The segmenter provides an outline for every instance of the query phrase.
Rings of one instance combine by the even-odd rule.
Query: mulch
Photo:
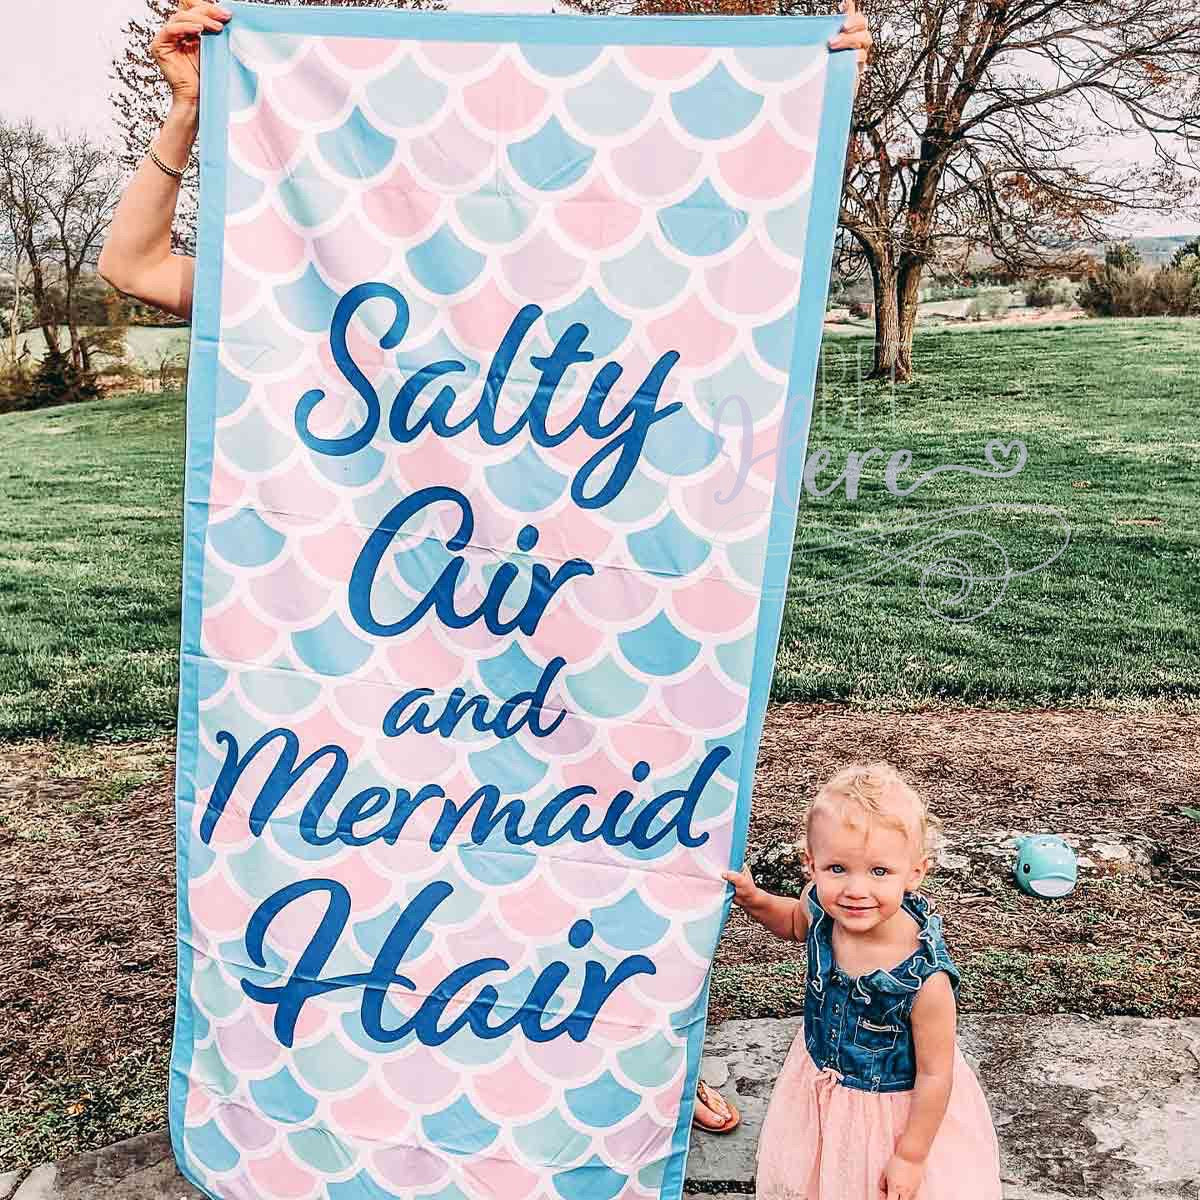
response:
[[[0,747],[0,1105],[39,1090],[48,1079],[85,1079],[131,1056],[169,1043],[173,1015],[175,874],[173,780],[166,770],[120,802],[89,804],[90,782],[42,777],[37,769],[46,756],[42,747]]]
[[[1048,903],[1018,893],[1003,862],[989,875],[955,878],[933,872],[925,885],[944,913],[948,945],[965,974],[963,1006],[984,1011],[1075,1011],[1099,1015],[1200,1016],[1200,824],[1184,811],[1200,808],[1195,782],[1200,776],[1200,722],[1194,716],[1045,710],[1020,712],[956,710],[867,715],[837,706],[773,705],[764,729],[749,836],[750,850],[797,841],[806,802],[832,773],[848,762],[887,759],[913,781],[945,824],[948,837],[962,842],[1004,831],[1094,835],[1139,851],[1149,866],[1143,871],[1086,871],[1073,895]],[[718,948],[717,967],[803,961],[803,948],[779,942],[735,909]],[[712,1018],[746,1014],[730,987],[713,992]],[[781,1002],[754,997],[760,1012]],[[780,1015],[801,1009],[782,1002]]]
[[[955,957],[977,958],[985,974],[1008,953],[1045,960],[1100,962],[1096,986],[1087,998],[1038,993],[1051,1008],[1097,1005],[1158,1015],[1200,1015],[1200,977],[1184,965],[1200,960],[1200,826],[1182,810],[1197,804],[1194,781],[1200,776],[1200,721],[1188,716],[1070,711],[1007,712],[956,710],[893,714],[850,711],[840,706],[772,705],[762,743],[750,836],[751,849],[795,840],[804,805],[822,781],[848,761],[886,758],[910,776],[954,835],[1006,828],[1104,834],[1146,847],[1152,866],[1149,879],[1101,879],[1066,900],[1040,905],[1031,924],[1027,902],[1001,877],[970,895],[945,897],[949,938]],[[152,1047],[164,1057],[170,1040],[175,983],[173,779],[168,768],[117,801],[90,803],[92,782],[49,777],[45,770],[52,746],[28,743],[0,748],[0,1109],[28,1107],[50,1080],[93,1078]],[[780,962],[800,952],[770,938],[735,910],[718,951],[718,968]],[[1141,1002],[1103,975],[1138,961],[1152,968]],[[996,995],[980,990],[978,1007],[1004,1007],[1006,974],[999,972]],[[715,1019],[735,1011],[716,991]],[[1174,971],[1172,988],[1161,992],[1163,974]],[[118,771],[121,748],[97,750],[112,755]]]

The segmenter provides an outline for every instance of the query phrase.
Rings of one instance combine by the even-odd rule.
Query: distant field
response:
[[[834,483],[852,451],[882,450],[863,467],[856,501],[839,485],[824,498],[804,497],[775,683],[776,697],[907,708],[930,705],[1200,707],[1200,443],[1195,399],[1200,367],[1200,320],[1074,321],[1061,327],[956,331],[918,335],[919,381],[901,388],[855,382],[870,360],[869,338],[827,337],[809,451],[828,450],[830,465],[811,482],[822,489]],[[0,736],[45,733],[131,738],[173,725],[178,647],[183,411],[180,395],[133,396],[0,419]],[[989,439],[1024,441],[1029,461],[1008,481],[943,472],[902,501],[885,488],[886,456],[907,448],[914,457],[897,488],[937,465],[984,465],[983,450]],[[966,566],[978,573],[1029,572],[1008,583],[981,581],[967,598],[951,604]],[[955,515],[949,509],[999,503],[1010,507]],[[867,545],[838,546],[848,537],[876,535]],[[1062,516],[1016,511],[1031,504],[1058,511]],[[920,530],[898,530],[901,523],[927,522]]]
[[[126,333],[127,358],[137,362],[147,369],[157,368],[163,353],[186,359],[190,343],[190,327],[155,327],[131,326]],[[953,328],[962,328],[962,324],[952,324],[957,319],[965,317],[972,301],[970,297],[964,298],[922,302],[919,306],[919,318],[923,324],[939,325],[949,318]],[[1009,319],[1045,319],[1055,314],[1024,307],[1021,289],[1015,287],[1009,290],[1009,298],[1012,305],[1008,315]],[[19,348],[27,349],[33,362],[41,359],[45,352],[45,339],[41,329],[32,329],[18,336]],[[855,334],[873,330],[873,319],[846,321],[845,330]],[[988,288],[980,292],[995,292],[1000,289]]]
[[[126,359],[140,364],[147,370],[158,368],[162,355],[178,356],[180,363],[187,358],[190,341],[190,327],[166,327],[162,328],[133,326],[126,331]],[[20,347],[28,350],[31,359],[38,362],[45,354],[45,338],[41,329],[33,329],[19,336],[18,341]]]

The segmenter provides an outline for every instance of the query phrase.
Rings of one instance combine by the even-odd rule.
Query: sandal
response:
[[[692,1122],[693,1126],[706,1132],[723,1134],[733,1131],[740,1123],[740,1115],[737,1108],[701,1080],[698,1080],[696,1091],[696,1109],[694,1109]],[[701,1119],[696,1110],[702,1107],[714,1116],[718,1124],[710,1124]],[[723,1111],[729,1112],[727,1117],[722,1116]]]

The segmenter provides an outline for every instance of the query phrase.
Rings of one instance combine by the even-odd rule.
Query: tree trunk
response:
[[[911,346],[906,348],[902,342],[897,288],[898,276],[893,264],[886,259],[880,263],[871,262],[874,291],[875,321],[876,325],[873,367],[866,378],[888,379],[892,382],[904,382],[911,378]]]
[[[36,317],[43,331],[48,353],[58,357],[61,352],[55,313],[49,299],[39,259],[31,240],[27,240],[26,254],[31,266],[31,289]]]
[[[70,342],[70,358],[77,371],[85,366],[83,359],[79,332],[76,324],[71,300],[68,297],[67,318],[67,325]]]
[[[75,287],[75,280],[70,261],[70,247],[63,246],[66,259],[65,270],[65,306],[64,317],[69,339],[69,358],[77,371],[83,368],[79,331],[76,318]]]
[[[911,370],[913,338],[918,314],[920,285],[924,264],[923,260],[916,258],[904,258],[901,263],[897,285],[897,296],[900,327],[899,331],[901,345]]]
[[[871,264],[874,289],[876,328],[873,367],[867,378],[887,378],[892,382],[907,382],[913,378],[912,345],[918,309],[919,291],[923,261],[905,256],[898,268],[889,261]]]
[[[13,266],[14,295],[10,323],[10,363],[15,368],[18,357],[18,340],[20,317],[21,291],[21,252],[18,246],[14,253]]]

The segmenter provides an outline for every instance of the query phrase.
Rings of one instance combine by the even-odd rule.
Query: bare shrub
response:
[[[1090,315],[1119,317],[1138,316],[1185,316],[1200,312],[1200,277],[1185,269],[1166,267],[1155,270],[1142,266],[1126,270],[1107,265],[1085,282],[1079,293],[1079,303]]]
[[[1072,303],[1076,296],[1076,286],[1067,278],[1042,277],[1031,280],[1024,287],[1025,306],[1039,308]]]
[[[966,315],[970,320],[979,321],[998,318],[1006,313],[1009,306],[1009,293],[1005,290],[982,292],[971,301],[966,311]]]

